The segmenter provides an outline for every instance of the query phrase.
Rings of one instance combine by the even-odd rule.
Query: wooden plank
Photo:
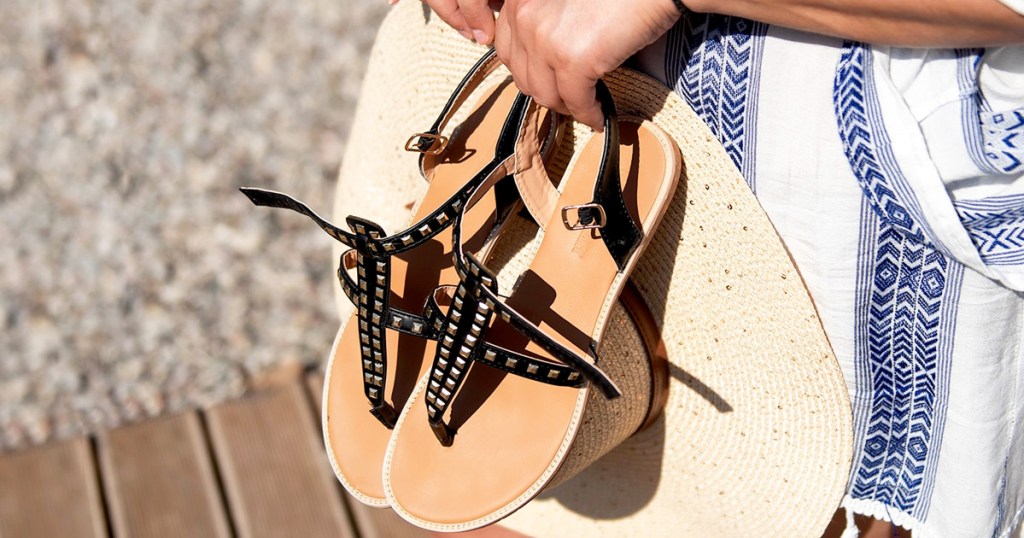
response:
[[[432,534],[410,524],[401,518],[391,509],[366,506],[345,492],[345,499],[361,538],[430,538]],[[318,416],[321,409],[324,379],[321,373],[312,373],[306,376],[306,385]],[[339,484],[338,488],[344,491]]]
[[[84,437],[0,457],[0,536],[13,537],[52,537],[57,536],[94,537],[99,538],[107,535],[106,521],[90,444]]]
[[[346,515],[341,495],[335,484],[302,384],[297,377],[282,386],[265,388],[248,397],[214,407],[207,414],[210,436],[221,469],[229,506],[239,535],[243,537],[300,536],[309,537],[351,537],[355,535]]]
[[[214,472],[201,423],[197,413],[190,412],[177,415],[160,418],[99,434],[97,446],[114,536],[178,537],[183,536],[229,537],[230,533],[229,521]]]

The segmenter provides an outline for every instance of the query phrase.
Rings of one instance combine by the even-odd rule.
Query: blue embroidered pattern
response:
[[[1000,113],[986,112],[981,113],[981,126],[985,149],[985,154],[990,165],[1003,174],[1024,173],[1024,108],[1012,111]]]
[[[729,16],[689,13],[669,32],[665,64],[665,72],[669,81],[675,81],[675,91],[684,98],[718,138],[753,190],[755,189],[756,108],[760,67],[767,24]]]
[[[993,112],[978,85],[978,71],[985,49],[958,49],[956,53],[958,66],[957,79],[961,97],[961,121],[967,149],[972,160],[981,171],[987,174],[1010,174],[1024,172],[1024,109],[1002,112]]]
[[[923,520],[928,511],[947,404],[949,369],[963,267],[949,258],[927,239],[930,233],[893,153],[880,114],[871,71],[871,50],[854,42],[845,44],[835,77],[833,98],[840,135],[848,160],[866,198],[860,242],[858,277],[856,369],[861,392],[855,399],[857,452],[851,476],[850,496],[877,501]]]
[[[1010,195],[1012,196],[991,197],[974,201],[959,201],[954,204],[961,221],[968,232],[981,257],[982,261],[989,265],[1016,265],[1024,263],[1024,195]]]

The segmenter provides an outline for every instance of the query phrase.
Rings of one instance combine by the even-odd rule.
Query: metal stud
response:
[[[440,213],[435,219],[440,225],[444,225],[449,219],[448,215],[444,213]]]
[[[439,407],[440,408],[444,408],[447,402],[443,399],[441,398],[437,398],[436,402],[435,402]]]
[[[376,281],[377,285],[382,287],[386,285],[386,280],[385,276],[381,275],[377,275],[376,277]]]
[[[497,357],[496,352],[492,350],[486,350],[484,354],[484,360],[491,362],[495,361]]]
[[[448,360],[438,358],[437,363],[440,368],[446,368],[448,364]]]
[[[381,288],[376,288],[374,293],[377,299],[382,300],[384,296],[384,290]]]
[[[517,363],[518,363],[518,360],[513,358],[507,358],[505,363],[506,367],[513,368],[515,368]]]
[[[406,246],[410,245],[413,241],[413,239],[410,235],[406,235],[401,238],[401,240],[402,244]]]
[[[470,326],[470,332],[474,337],[478,337],[482,331],[482,327],[480,325],[474,324]]]
[[[454,390],[455,385],[455,381],[451,379],[449,379],[445,381],[445,387],[446,387],[451,390]]]
[[[452,368],[451,373],[451,374],[454,379],[457,379],[461,376],[462,372],[460,369],[456,368]]]
[[[380,351],[373,351],[372,355],[374,359],[377,363],[381,364],[383,363],[383,359],[382,354]]]
[[[466,335],[466,339],[467,343],[471,346],[475,346],[478,339],[476,336],[470,335]]]
[[[386,268],[386,266],[385,262],[379,261],[377,262],[376,263],[376,267],[378,272],[384,272]]]
[[[428,235],[432,231],[428,224],[423,224],[418,230],[423,236]]]
[[[481,276],[481,281],[485,286],[489,287],[493,285],[493,279],[487,276]]]
[[[380,338],[381,336],[381,330],[379,327],[375,326],[371,329],[371,333],[372,333],[374,337]]]
[[[371,370],[373,367],[373,362],[367,359],[362,360],[363,364],[364,370]]]
[[[470,348],[466,346],[462,346],[459,351],[459,353],[458,353],[460,357],[468,359],[469,356],[471,352]]]
[[[438,354],[442,357],[446,359],[449,358],[450,354],[450,349],[445,347],[439,347],[438,350]]]
[[[373,376],[372,374],[367,372],[368,373],[364,373],[364,379],[365,383],[369,384],[373,384]]]
[[[383,244],[385,252],[390,252],[394,250],[396,248],[393,243],[388,242]]]
[[[381,342],[380,340],[374,339],[373,338],[372,343],[373,348],[377,350],[381,350],[382,349]]]
[[[454,324],[450,324],[446,330],[446,333],[453,336],[457,331],[458,327]]]
[[[453,301],[453,307],[457,310],[461,310],[463,306],[463,301],[460,297],[456,297]]]
[[[371,318],[371,322],[374,324],[379,324],[381,320],[381,316],[379,315],[380,314],[374,313]]]
[[[382,386],[383,382],[383,378],[380,376],[374,376],[374,384],[378,386]]]
[[[571,372],[568,377],[569,381],[574,381],[579,378],[580,373],[576,372]]]
[[[437,409],[433,406],[432,405],[428,405],[428,413],[432,419],[437,413]]]
[[[367,277],[366,276],[366,271],[365,267],[361,266],[357,268],[357,271],[359,276],[363,278]]]
[[[453,346],[454,342],[454,341],[451,337],[447,336],[445,336],[442,341],[443,346],[449,348]]]
[[[378,389],[374,388],[370,388],[368,391],[368,394],[370,398],[375,399],[378,397]]]
[[[423,323],[418,322],[414,322],[412,326],[412,331],[416,333],[421,333],[423,329]]]
[[[369,330],[369,324],[365,321],[360,321],[359,324],[360,329],[365,332]]]
[[[451,394],[451,391],[446,388],[441,388],[440,392],[442,396],[446,399],[450,398]]]
[[[430,384],[431,389],[435,392],[439,390],[440,388],[441,387],[439,383],[435,381],[431,381]]]
[[[435,330],[440,330],[443,324],[443,320],[438,319],[434,322],[433,326]]]
[[[431,377],[439,381],[443,378],[443,373],[440,369],[435,369]]]
[[[364,226],[360,224],[355,224],[354,227],[355,231],[360,234],[365,234],[366,230]]]
[[[536,374],[538,370],[539,369],[537,365],[533,364],[529,364],[527,367],[527,373],[532,374]]]
[[[458,310],[453,310],[450,316],[452,321],[454,322],[458,322],[461,318],[461,312],[457,311]]]
[[[460,357],[455,359],[455,363],[457,367],[461,368],[465,368],[467,363],[467,361]]]
[[[483,325],[486,321],[486,317],[485,315],[481,313],[477,313],[474,317],[474,321],[476,324]]]
[[[360,341],[364,344],[369,344],[370,337],[366,334],[362,334],[361,336],[360,334]]]
[[[550,379],[555,379],[559,377],[559,372],[553,369],[548,371],[547,377]]]

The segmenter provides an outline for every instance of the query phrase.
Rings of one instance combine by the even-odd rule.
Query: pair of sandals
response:
[[[626,291],[628,277],[672,198],[681,170],[679,150],[668,135],[649,121],[617,117],[611,92],[600,82],[596,91],[605,115],[604,133],[592,136],[572,158],[559,189],[554,188],[544,166],[557,147],[565,123],[518,91],[507,77],[485,91],[467,117],[448,139],[442,134],[455,113],[501,64],[492,50],[472,66],[429,131],[411,137],[405,149],[420,153],[421,171],[430,184],[408,228],[391,236],[371,221],[349,216],[347,231],[329,223],[300,202],[282,193],[250,188],[241,189],[257,205],[291,209],[311,218],[328,234],[351,249],[342,254],[338,273],[342,289],[357,309],[334,342],[324,394],[325,443],[337,476],[352,496],[372,506],[391,506],[408,521],[435,531],[464,531],[490,524],[514,512],[547,487],[564,480],[658,416],[660,387],[667,384],[664,365],[653,364],[656,336],[644,342],[648,352],[641,370],[643,390],[622,392],[612,374],[637,365],[618,365],[616,356],[598,361],[597,346],[620,294],[642,336],[656,335],[652,319],[634,292]],[[497,276],[486,264],[514,217],[524,207],[544,231],[527,270],[519,276],[509,296],[499,293]]]

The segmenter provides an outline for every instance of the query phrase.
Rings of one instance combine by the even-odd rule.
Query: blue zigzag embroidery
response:
[[[688,13],[669,34],[665,59],[665,72],[669,81],[675,81],[675,91],[684,98],[718,138],[753,190],[756,186],[754,166],[756,111],[760,67],[767,24],[729,16]]]
[[[987,265],[1016,265],[1024,263],[1024,195],[1017,195],[994,197],[971,201],[956,201],[954,205],[965,228],[968,232],[982,259]]]
[[[856,308],[856,365],[858,394],[855,399],[856,451],[849,492],[853,498],[874,500],[924,521],[931,498],[948,397],[948,379],[963,267],[945,255],[927,239],[929,231],[920,218],[915,199],[895,158],[882,120],[871,71],[871,50],[854,42],[845,44],[835,77],[833,100],[840,134],[849,163],[864,193]]]
[[[992,111],[978,84],[978,71],[985,49],[958,49],[956,53],[958,66],[957,80],[961,96],[961,120],[966,146],[972,159],[982,172],[989,174],[1011,174],[1024,172],[1024,109],[1001,112]]]
[[[981,126],[985,147],[985,154],[991,166],[1004,174],[1010,174],[1024,172],[1024,109],[1018,109],[1013,111],[1000,113],[986,112],[981,113]]]

